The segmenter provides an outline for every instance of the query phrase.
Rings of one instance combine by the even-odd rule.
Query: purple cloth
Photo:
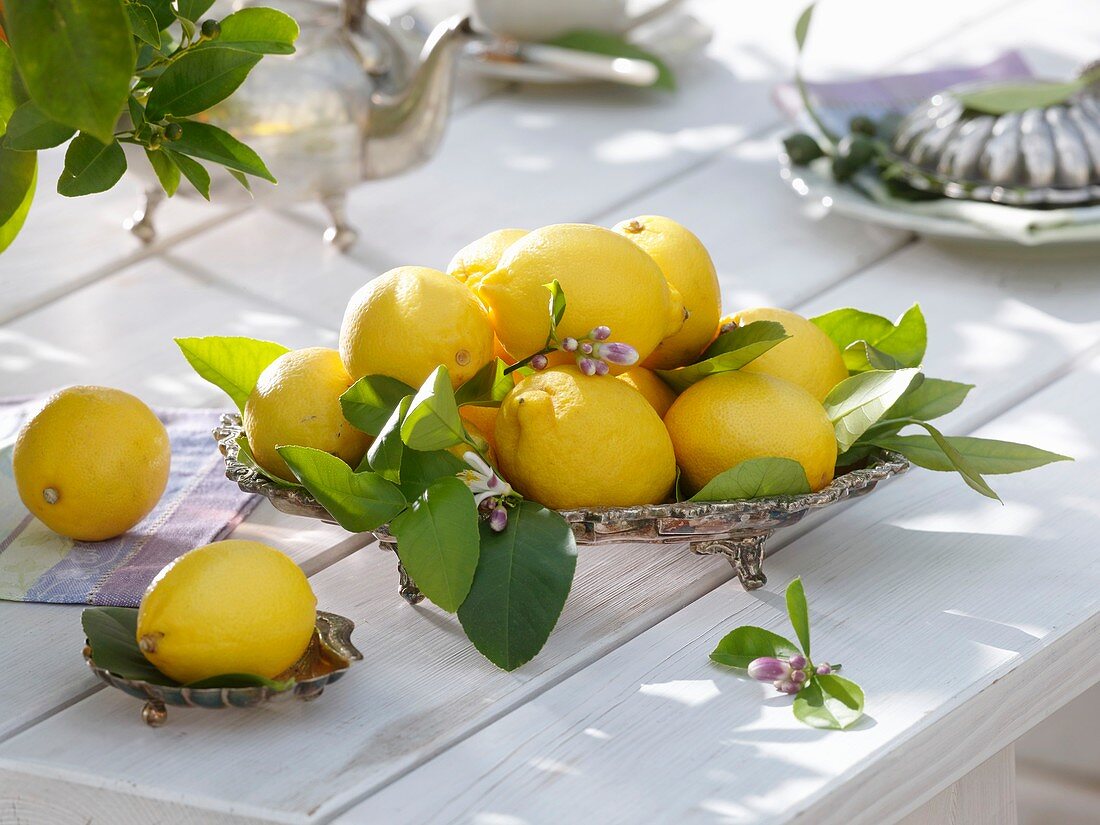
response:
[[[120,537],[100,542],[73,541],[53,533],[26,512],[19,501],[11,475],[11,442],[23,420],[34,411],[36,402],[24,400],[0,401],[0,446],[0,472],[0,570],[0,598],[23,601],[121,606],[136,606],[150,581],[164,566],[186,551],[223,537],[230,533],[259,501],[259,497],[245,494],[224,476],[224,462],[211,436],[220,416],[217,410],[156,410],[169,434],[173,458],[167,487],[156,507],[142,522]]]

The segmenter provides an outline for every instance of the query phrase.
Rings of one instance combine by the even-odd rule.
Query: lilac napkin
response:
[[[14,438],[23,422],[35,409],[36,400],[0,400],[0,599],[19,601],[124,606],[136,606],[149,582],[169,562],[189,550],[220,538],[232,531],[256,504],[259,498],[244,493],[224,477],[224,463],[210,435],[220,416],[216,410],[156,410],[169,434],[173,459],[167,489],[154,510],[140,523],[120,537],[100,542],[75,541],[55,534],[28,513],[18,496],[12,475],[12,453]]]

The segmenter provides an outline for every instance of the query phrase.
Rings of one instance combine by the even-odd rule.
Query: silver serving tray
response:
[[[1081,204],[1100,200],[1100,102],[1095,87],[1086,88],[1062,104],[997,116],[967,111],[955,93],[1003,85],[1003,81],[987,81],[955,87],[935,95],[918,106],[901,121],[890,146],[891,159],[897,163],[911,186],[951,197],[1022,206],[1049,206]]]
[[[220,688],[195,688],[157,684],[143,680],[123,678],[96,665],[87,640],[83,649],[84,659],[93,673],[106,684],[145,701],[141,717],[150,727],[159,727],[167,721],[167,706],[219,709],[228,707],[247,708],[270,702],[294,699],[309,701],[321,695],[327,685],[340,680],[353,662],[364,658],[350,640],[355,625],[350,619],[318,610],[314,635],[303,657],[282,675],[280,680],[295,680],[289,687],[278,689],[267,686]]]
[[[699,503],[685,502],[643,506],[576,509],[559,511],[571,526],[578,544],[587,545],[617,542],[688,543],[692,552],[701,555],[725,555],[745,589],[756,589],[767,583],[762,568],[766,541],[776,529],[795,524],[812,511],[871,492],[879,482],[908,471],[910,462],[897,453],[882,451],[871,458],[868,466],[837,476],[825,489],[809,494],[745,500]],[[239,413],[225,413],[213,434],[225,459],[226,476],[246,492],[263,494],[279,511],[335,523],[326,510],[304,489],[277,484],[238,460],[238,439],[245,434]],[[399,562],[400,594],[411,603],[419,602],[423,597]],[[383,527],[373,532],[382,549],[396,551],[396,539]]]

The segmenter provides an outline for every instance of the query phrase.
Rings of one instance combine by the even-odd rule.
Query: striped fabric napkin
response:
[[[260,499],[244,493],[225,478],[223,461],[210,435],[220,416],[216,410],[156,410],[169,434],[172,452],[171,471],[166,491],[153,511],[140,523],[119,538],[98,542],[75,541],[54,533],[29,514],[18,497],[12,474],[12,452],[15,437],[24,420],[36,410],[37,399],[0,400],[0,599],[17,601],[120,606],[137,606],[146,587],[159,570],[182,553],[228,535]]]

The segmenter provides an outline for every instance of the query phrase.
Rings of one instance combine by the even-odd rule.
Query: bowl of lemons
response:
[[[352,295],[340,323],[339,347],[292,350],[273,342],[224,337],[177,339],[195,371],[227,392],[237,406],[215,431],[229,478],[288,512],[335,522],[352,532],[370,532],[398,556],[402,595],[410,602],[425,600],[456,616],[473,644],[493,662],[510,671],[538,652],[554,625],[572,584],[578,545],[623,541],[687,544],[696,554],[725,556],[747,589],[764,584],[762,561],[768,536],[814,511],[868,492],[914,463],[931,470],[956,471],[973,490],[996,498],[983,475],[1028,469],[1063,458],[1025,445],[946,436],[929,422],[961,405],[971,385],[924,375],[927,325],[918,305],[894,320],[849,306],[811,318],[778,307],[754,307],[724,316],[717,269],[699,237],[666,216],[642,215],[608,228],[580,223],[496,230],[459,250],[445,270],[403,265],[372,279]]]
[[[340,679],[353,662],[363,658],[350,639],[355,625],[347,618],[316,610],[316,600],[305,574],[286,554],[256,541],[230,540],[211,543],[184,554],[164,568],[147,588],[138,608],[100,607],[86,609],[81,617],[87,639],[82,653],[91,671],[106,684],[145,701],[141,718],[153,728],[165,724],[168,706],[211,709],[251,707],[286,699],[312,700],[321,695],[326,686]]]

